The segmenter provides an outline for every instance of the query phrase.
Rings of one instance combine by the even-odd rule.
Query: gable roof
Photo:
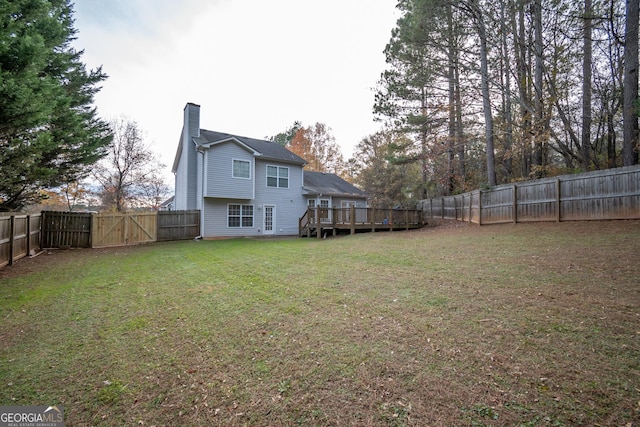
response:
[[[176,173],[182,154],[183,147],[182,140],[182,135],[184,131],[184,128],[182,132],[181,131],[180,137],[178,141],[178,147],[176,153],[174,157],[174,161],[172,167],[172,173]]]
[[[260,157],[264,159],[284,162],[288,163],[304,165],[306,161],[278,143],[219,132],[200,129],[200,137],[194,139],[199,146],[209,146],[228,141],[234,141],[246,147]]]
[[[159,208],[167,207],[172,204],[174,203],[175,197],[176,196],[172,196],[160,204]]]
[[[352,184],[334,174],[320,172],[304,171],[304,183],[303,187],[308,195],[346,196],[362,198],[366,198],[367,194]]]

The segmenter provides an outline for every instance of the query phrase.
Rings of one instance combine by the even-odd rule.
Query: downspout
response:
[[[195,240],[203,240],[204,220],[204,202],[206,171],[205,163],[204,159],[205,155],[204,151],[200,147],[196,147],[197,154],[197,158],[198,172],[202,172],[198,174],[201,181],[199,187],[198,201],[200,213],[200,234],[193,239]]]

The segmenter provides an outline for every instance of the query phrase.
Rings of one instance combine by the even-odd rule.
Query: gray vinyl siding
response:
[[[186,193],[186,210],[198,209],[197,186],[198,176],[197,151],[192,138],[199,135],[199,107],[188,103],[185,109],[185,127],[183,135],[183,149],[182,156],[186,158],[187,165]]]
[[[187,205],[186,210],[198,209],[197,198],[197,181],[198,177],[197,170],[197,154],[193,143],[189,143],[187,149],[187,160],[189,164],[187,171],[188,171],[186,190]]]
[[[358,208],[366,208],[366,199],[353,198],[347,197],[338,197],[334,196],[332,199],[333,207],[338,208],[342,207],[342,203],[343,201],[348,202],[355,202],[355,206]]]
[[[175,194],[175,209],[180,210],[188,210],[197,209],[197,163],[196,154],[193,143],[187,143],[183,148],[176,171]]]
[[[207,150],[205,161],[206,165],[205,170],[207,174],[205,186],[205,197],[211,197],[229,199],[241,199],[248,200],[253,199],[255,190],[254,185],[255,178],[254,161],[253,155],[245,149],[233,142],[227,142],[214,146]],[[233,159],[247,161],[251,163],[251,175],[249,179],[239,178],[232,178]]]
[[[302,167],[260,160],[256,160],[253,177],[255,180],[256,196],[252,199],[224,198],[205,198],[203,213],[204,222],[203,227],[203,237],[239,237],[262,236],[264,232],[264,205],[275,206],[274,229],[274,235],[298,235],[298,218],[304,214],[306,207],[306,201],[302,194]],[[254,216],[253,227],[228,227],[227,218],[227,208],[229,204],[242,204],[253,205]],[[266,165],[289,167],[289,189],[269,188],[266,184]],[[230,177],[230,162],[228,168]]]
[[[255,221],[255,206],[254,209],[254,227],[250,228],[229,228],[227,224],[227,210],[228,204],[254,204],[249,200],[228,199],[210,198],[205,198],[204,202],[203,211],[204,228],[203,233],[203,237],[230,237],[253,236],[257,235],[257,229]]]
[[[187,185],[186,178],[187,177],[186,170],[184,151],[183,151],[179,159],[175,173],[175,194],[174,201],[176,210],[187,210],[187,204],[186,189]]]
[[[317,196],[305,197],[305,205],[308,206],[308,200],[311,199],[316,200],[316,206],[320,206],[320,200],[329,200],[329,208],[342,208],[342,201],[355,202],[355,207],[362,208],[367,208],[367,202],[366,198],[360,198],[355,196],[349,197],[327,196],[315,197]]]
[[[256,160],[256,203],[259,205],[272,205],[276,206],[275,217],[275,235],[294,235],[298,233],[298,226],[299,218],[304,214],[306,207],[306,203],[302,193],[303,180],[302,167],[298,165],[291,165],[282,163],[260,160]],[[267,187],[267,165],[285,167],[289,167],[289,189]],[[261,222],[264,222],[263,213],[263,209],[260,213],[262,215]]]

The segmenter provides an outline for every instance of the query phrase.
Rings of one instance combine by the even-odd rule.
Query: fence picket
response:
[[[0,216],[0,268],[7,265],[11,265],[17,260],[26,256],[34,255],[41,250],[40,237],[41,215],[12,214]]]
[[[483,224],[492,224],[514,222],[602,220],[615,219],[640,219],[640,165],[557,177],[497,186],[491,190],[480,192],[478,207],[479,212],[477,217],[469,218],[471,222]],[[458,215],[457,202],[461,195],[422,200],[421,204],[425,213],[429,212],[429,218],[456,219],[466,220],[465,215]],[[472,193],[465,193],[462,197],[463,207],[467,194],[472,201]]]

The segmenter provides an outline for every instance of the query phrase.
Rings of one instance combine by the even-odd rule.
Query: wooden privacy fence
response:
[[[42,214],[42,247],[47,248],[91,248],[91,233],[92,215],[89,213],[44,211]]]
[[[488,191],[478,190],[458,195],[422,200],[420,203],[426,219],[453,219],[480,224],[514,223],[519,222],[598,220],[619,219],[640,219],[640,166],[627,167],[537,180],[498,186]]]
[[[0,216],[0,268],[7,265],[11,265],[17,260],[28,255],[32,255],[38,253],[41,249],[40,241],[41,229],[41,215],[12,214]]]
[[[100,214],[92,216],[91,238],[92,239],[91,248],[107,247],[122,246],[146,243],[157,241],[157,212],[145,212],[143,213],[105,214]]]
[[[97,214],[93,213],[60,212],[44,211],[42,215],[42,247],[51,248],[91,248],[121,246],[161,241],[189,239],[196,237],[200,234],[200,211],[169,211],[125,213],[119,214],[103,213]]]
[[[191,239],[200,235],[200,210],[189,210],[187,211],[162,211],[158,212],[157,223],[157,241],[167,241],[187,239]]]

